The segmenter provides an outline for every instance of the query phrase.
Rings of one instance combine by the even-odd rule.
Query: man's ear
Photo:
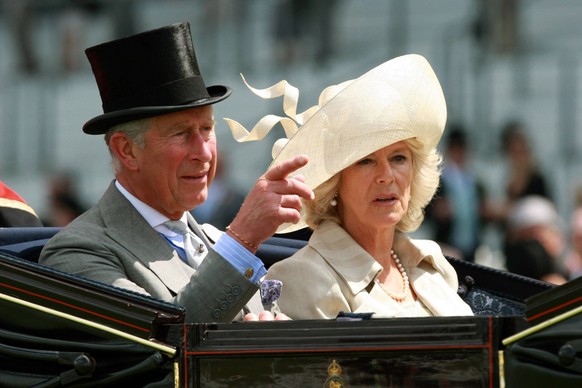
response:
[[[138,163],[137,156],[134,151],[139,147],[129,139],[124,133],[120,132],[115,132],[111,137],[109,141],[109,146],[111,151],[117,158],[122,165],[126,168],[134,171],[138,169]]]

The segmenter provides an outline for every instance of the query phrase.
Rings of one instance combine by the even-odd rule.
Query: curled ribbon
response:
[[[313,114],[319,110],[319,106],[314,106],[297,115],[297,106],[299,95],[298,89],[290,84],[285,80],[280,81],[270,87],[263,89],[257,89],[250,86],[242,74],[241,75],[244,83],[254,94],[264,99],[271,99],[283,96],[283,110],[288,117],[283,117],[275,115],[268,115],[261,118],[257,124],[249,131],[237,121],[227,118],[224,119],[229,127],[234,138],[237,142],[258,141],[263,139],[271,130],[276,125],[280,122],[285,132],[286,138],[280,139],[274,144],[272,155],[274,159],[286,143],[298,130],[298,125],[303,125]]]
[[[238,122],[228,118],[224,118],[231,131],[233,138],[238,142],[258,141],[263,139],[272,130],[274,126],[280,123],[285,131],[286,138],[278,139],[273,146],[272,151],[272,156],[274,160],[292,136],[296,133],[299,127],[305,123],[324,105],[354,80],[346,81],[340,84],[330,86],[323,90],[319,97],[318,105],[314,106],[297,115],[297,106],[299,97],[299,93],[298,89],[290,84],[285,79],[267,88],[261,89],[254,88],[249,85],[242,74],[240,75],[248,89],[256,95],[264,99],[271,99],[283,96],[283,109],[287,117],[269,114],[260,119],[250,131]]]

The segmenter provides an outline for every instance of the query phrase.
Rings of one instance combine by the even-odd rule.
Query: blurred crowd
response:
[[[60,70],[65,73],[72,73],[79,70],[83,65],[84,36],[85,26],[91,19],[103,14],[107,14],[111,22],[112,36],[125,36],[136,32],[136,25],[134,4],[136,0],[121,0],[117,1],[99,0],[0,0],[0,13],[6,23],[10,37],[14,44],[19,70],[27,75],[33,75],[45,70],[46,65],[39,50],[38,36],[36,36],[37,25],[42,18],[48,18],[56,22],[60,43],[54,49],[59,58],[58,65]]]
[[[500,237],[501,261],[494,265],[514,273],[557,284],[562,284],[582,274],[582,199],[577,202],[578,209],[573,212],[569,223],[560,216],[554,198],[555,193],[535,155],[527,126],[518,121],[510,121],[503,126],[499,143],[499,154],[505,166],[504,198],[500,201],[491,199],[488,188],[483,183],[472,162],[470,135],[462,125],[453,122],[445,133],[444,166],[439,189],[425,213],[433,234],[429,237],[439,242],[449,256],[480,263],[489,261],[484,255],[491,254],[491,249],[482,249],[486,243],[483,239],[485,228],[494,228]]]

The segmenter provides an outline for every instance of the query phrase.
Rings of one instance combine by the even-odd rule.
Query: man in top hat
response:
[[[305,156],[292,158],[270,169],[259,178],[226,233],[196,223],[189,211],[204,202],[216,171],[216,139],[212,105],[228,97],[232,91],[226,86],[206,86],[198,68],[188,23],[179,23],[95,46],[86,50],[101,96],[104,113],[88,121],[82,129],[87,134],[104,134],[112,159],[115,178],[97,204],[75,220],[48,242],[41,254],[40,263],[98,281],[152,296],[184,307],[188,322],[226,322],[242,319],[272,319],[272,315],[263,311],[258,291],[266,271],[263,264],[254,254],[261,243],[273,234],[281,224],[300,220],[301,198],[310,199],[314,195],[301,179],[287,176],[308,162]]]

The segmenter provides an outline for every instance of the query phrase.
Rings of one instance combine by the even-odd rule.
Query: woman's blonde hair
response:
[[[412,152],[413,168],[413,177],[411,187],[411,195],[407,212],[395,228],[402,232],[411,232],[416,230],[421,224],[424,219],[424,209],[430,201],[438,188],[441,172],[442,155],[435,149],[428,151],[424,150],[422,143],[413,137],[404,141]],[[326,220],[330,220],[340,225],[342,224],[336,205],[332,207],[331,202],[334,198],[339,187],[341,171],[333,176],[314,190],[315,198],[311,201],[305,201],[304,206],[306,215],[305,220],[310,229],[316,229],[319,224]]]

